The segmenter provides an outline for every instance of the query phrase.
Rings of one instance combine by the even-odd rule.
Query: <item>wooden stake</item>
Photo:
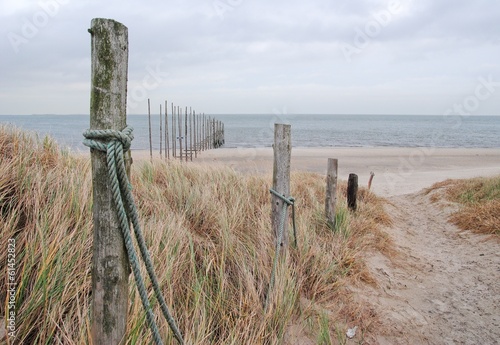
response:
[[[168,104],[166,100],[165,102],[165,147],[166,145],[165,149],[166,153],[165,158],[168,159],[170,158],[169,136],[168,125],[168,107],[167,109]]]
[[[179,146],[180,160],[182,163],[183,157],[182,138],[182,116],[179,105],[177,108],[178,112],[178,117],[179,135]]]
[[[335,227],[335,220],[337,197],[337,186],[338,160],[336,159],[329,158],[327,166],[326,189],[325,211],[325,215],[328,223],[334,230]]]
[[[119,344],[124,340],[127,321],[129,264],[108,178],[106,159],[106,153],[91,149],[93,189],[93,219],[94,227],[92,268],[91,335],[93,344]],[[126,102],[128,59],[128,28],[113,20],[96,18],[91,20],[91,57],[92,61],[91,78],[90,129],[104,129],[123,130],[126,126]],[[130,154],[126,160],[130,166]]]
[[[348,208],[353,211],[356,211],[357,207],[357,202],[358,180],[358,176],[355,174],[351,173],[349,175],[347,191],[347,200]]]
[[[176,158],[176,121],[175,121],[176,119],[175,114],[176,116],[174,104],[172,102],[172,149],[173,157]]]
[[[185,160],[187,163],[188,159],[188,120],[187,105],[185,108]]]
[[[275,124],[274,131],[274,143],[273,147],[274,151],[273,180],[273,189],[280,194],[288,198],[290,195],[290,174],[291,152],[291,125],[279,124]],[[277,238],[278,236],[284,201],[276,196],[272,194],[272,226],[275,237]],[[288,246],[288,222],[285,221],[281,246]]]
[[[160,158],[162,158],[162,105],[160,104],[159,122],[160,140],[159,146]]]
[[[192,119],[193,121],[192,110],[190,106],[189,121],[189,134],[190,140],[189,138],[190,148],[190,161],[192,161],[193,157],[193,130]]]
[[[150,104],[150,100],[148,97],[148,110],[149,128],[149,136],[150,152],[150,156],[151,162],[153,158],[152,153],[152,137],[151,120]]]
[[[368,183],[368,190],[372,189],[371,188],[373,178],[375,174],[373,173],[375,172],[370,172],[370,177]]]
[[[194,132],[194,142],[195,158],[197,158],[197,151],[198,153],[197,147],[198,135],[197,131],[197,127],[196,114],[194,110],[193,112],[193,120]]]

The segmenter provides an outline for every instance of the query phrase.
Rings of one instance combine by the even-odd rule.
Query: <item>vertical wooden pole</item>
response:
[[[159,139],[160,139],[159,147],[160,159],[162,158],[162,124],[162,105],[160,104],[159,122],[159,127],[160,135]]]
[[[173,102],[172,104],[172,153],[174,158],[176,158],[176,129],[175,112],[175,108]]]
[[[168,107],[167,109],[168,104],[166,100],[165,102],[165,149],[166,153],[165,158],[168,160],[170,157],[169,136],[168,123]]]
[[[177,107],[178,113],[178,119],[179,137],[179,146],[180,160],[182,163],[183,158],[183,154],[182,139],[182,116],[181,111],[179,106]]]
[[[205,151],[206,149],[205,144],[206,146],[206,122],[205,115],[203,112],[203,117],[202,121],[203,125],[202,135],[203,137],[202,150]]]
[[[372,189],[371,188],[372,183],[374,175],[375,175],[374,172],[371,171],[370,173],[370,177],[368,183],[368,190]]]
[[[333,229],[335,226],[335,220],[337,197],[337,187],[338,165],[338,160],[336,159],[329,158],[327,165],[326,190],[325,211],[325,215],[328,223]]]
[[[93,344],[120,344],[125,336],[128,305],[128,280],[130,272],[128,260],[108,178],[106,153],[91,149],[92,176],[93,182],[93,221],[94,225],[92,271],[92,301],[91,334]],[[94,18],[91,22],[91,68],[90,129],[104,129],[122,130],[126,125],[126,103],[128,56],[128,29],[122,24],[110,19]],[[125,161],[130,166],[130,151]]]
[[[151,120],[150,102],[150,100],[148,97],[148,110],[149,128],[149,135],[150,153],[150,158],[152,162],[152,137]]]
[[[291,125],[279,124],[275,124],[274,133],[274,143],[273,147],[274,153],[273,176],[273,189],[280,194],[286,197],[290,197],[290,173],[291,151],[292,147],[291,142]],[[283,210],[284,201],[273,194],[272,197],[272,228],[276,238],[278,237],[280,222]],[[288,246],[288,226],[287,221],[285,221],[281,246]]]
[[[185,138],[184,136],[185,142],[185,160],[187,163],[188,159],[188,118],[187,105],[185,108],[185,129],[184,134],[185,132]]]
[[[189,135],[190,153],[190,161],[192,161],[193,155],[193,132],[192,121],[193,117],[192,114],[192,110],[190,106],[189,119]]]
[[[195,158],[197,158],[197,151],[198,153],[197,146],[198,136],[197,129],[197,125],[196,116],[197,116],[194,110],[193,111],[193,115],[194,137],[194,142]]]
[[[357,207],[357,202],[358,180],[358,176],[355,174],[351,173],[349,175],[347,191],[347,200],[348,208],[353,211],[356,211]]]

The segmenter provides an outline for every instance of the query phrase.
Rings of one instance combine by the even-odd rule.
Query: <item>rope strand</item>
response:
[[[120,225],[125,245],[138,290],[155,343],[159,345],[163,344],[149,301],[144,281],[140,271],[140,264],[131,238],[130,221],[132,223],[136,239],[156,296],[164,316],[179,344],[184,344],[182,336],[171,315],[162,294],[140,226],[137,209],[131,191],[131,186],[126,171],[124,160],[124,153],[130,148],[133,138],[132,127],[128,126],[122,131],[108,130],[86,130],[83,134],[85,138],[83,144],[91,148],[106,152],[109,179]]]

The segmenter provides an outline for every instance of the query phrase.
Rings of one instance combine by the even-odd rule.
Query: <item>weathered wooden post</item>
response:
[[[185,133],[184,131],[185,137],[185,160],[187,163],[188,159],[188,120],[187,105],[185,108]]]
[[[182,114],[179,106],[177,107],[178,123],[178,128],[179,132],[178,136],[179,144],[180,161],[182,162],[183,158],[182,136]]]
[[[290,175],[291,153],[292,146],[291,143],[291,125],[281,124],[275,124],[274,133],[274,143],[273,147],[274,153],[273,178],[273,189],[280,194],[288,198],[290,195]],[[284,201],[272,193],[272,228],[277,239],[278,237],[280,224],[280,220],[282,216]],[[283,235],[281,245],[286,247],[288,244],[288,226],[286,220],[284,224]]]
[[[373,179],[374,175],[375,176],[374,172],[371,171],[370,173],[370,177],[368,183],[368,190],[372,189],[371,188],[372,183]]]
[[[168,111],[167,106],[168,104],[166,100],[165,102],[165,149],[166,153],[165,158],[168,160],[170,157],[169,136],[168,123]]]
[[[195,158],[197,158],[197,151],[198,153],[197,146],[197,136],[198,138],[197,127],[196,114],[194,110],[193,111],[193,123],[194,131],[193,129],[194,137],[194,142]]]
[[[160,158],[162,158],[162,105],[160,104],[159,121],[159,127],[160,135],[159,140],[160,138],[159,147]]]
[[[176,157],[176,125],[175,116],[176,116],[174,104],[172,102],[172,154],[175,159]]]
[[[358,176],[355,174],[351,173],[349,175],[347,191],[347,200],[348,208],[353,211],[356,211],[357,207],[357,202],[358,180]]]
[[[129,264],[108,180],[106,153],[91,148],[93,188],[93,221],[94,225],[92,271],[92,298],[91,335],[93,344],[121,344],[125,338],[128,304],[128,292]],[[104,129],[123,130],[126,126],[126,101],[128,58],[128,28],[113,20],[96,18],[91,21],[91,56],[92,61],[91,74],[90,129]],[[130,165],[130,152],[126,163]]]
[[[335,227],[335,220],[337,197],[337,187],[338,165],[338,160],[336,159],[329,158],[327,165],[326,188],[325,213],[326,218],[329,225],[333,228]]]
[[[190,106],[189,119],[189,137],[190,149],[190,161],[192,161],[193,157],[193,124],[192,119],[193,121],[192,110]]]
[[[152,147],[152,136],[151,119],[150,103],[150,99],[148,97],[148,110],[149,128],[149,136],[150,152],[150,156],[151,162],[153,158]]]

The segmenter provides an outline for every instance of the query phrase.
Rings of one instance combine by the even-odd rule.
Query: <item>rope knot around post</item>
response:
[[[155,344],[163,344],[158,327],[155,320],[149,300],[143,277],[140,271],[140,263],[134,247],[131,235],[130,223],[132,223],[138,246],[145,266],[163,315],[170,327],[175,337],[180,344],[184,343],[182,336],[169,311],[160,288],[145,241],[140,225],[138,211],[132,195],[130,182],[126,172],[124,160],[124,153],[131,147],[133,127],[127,126],[121,131],[111,130],[86,130],[83,134],[85,138],[83,142],[86,146],[106,153],[109,183],[124,243],[140,297],[145,311],[148,323],[152,331]]]
[[[130,126],[126,126],[122,131],[110,130],[89,130],[84,131],[83,136],[86,138],[83,142],[84,145],[89,147],[100,151],[107,152],[108,150],[108,145],[113,144],[120,143],[124,152],[130,149],[133,138],[134,140],[133,132],[133,128]]]

